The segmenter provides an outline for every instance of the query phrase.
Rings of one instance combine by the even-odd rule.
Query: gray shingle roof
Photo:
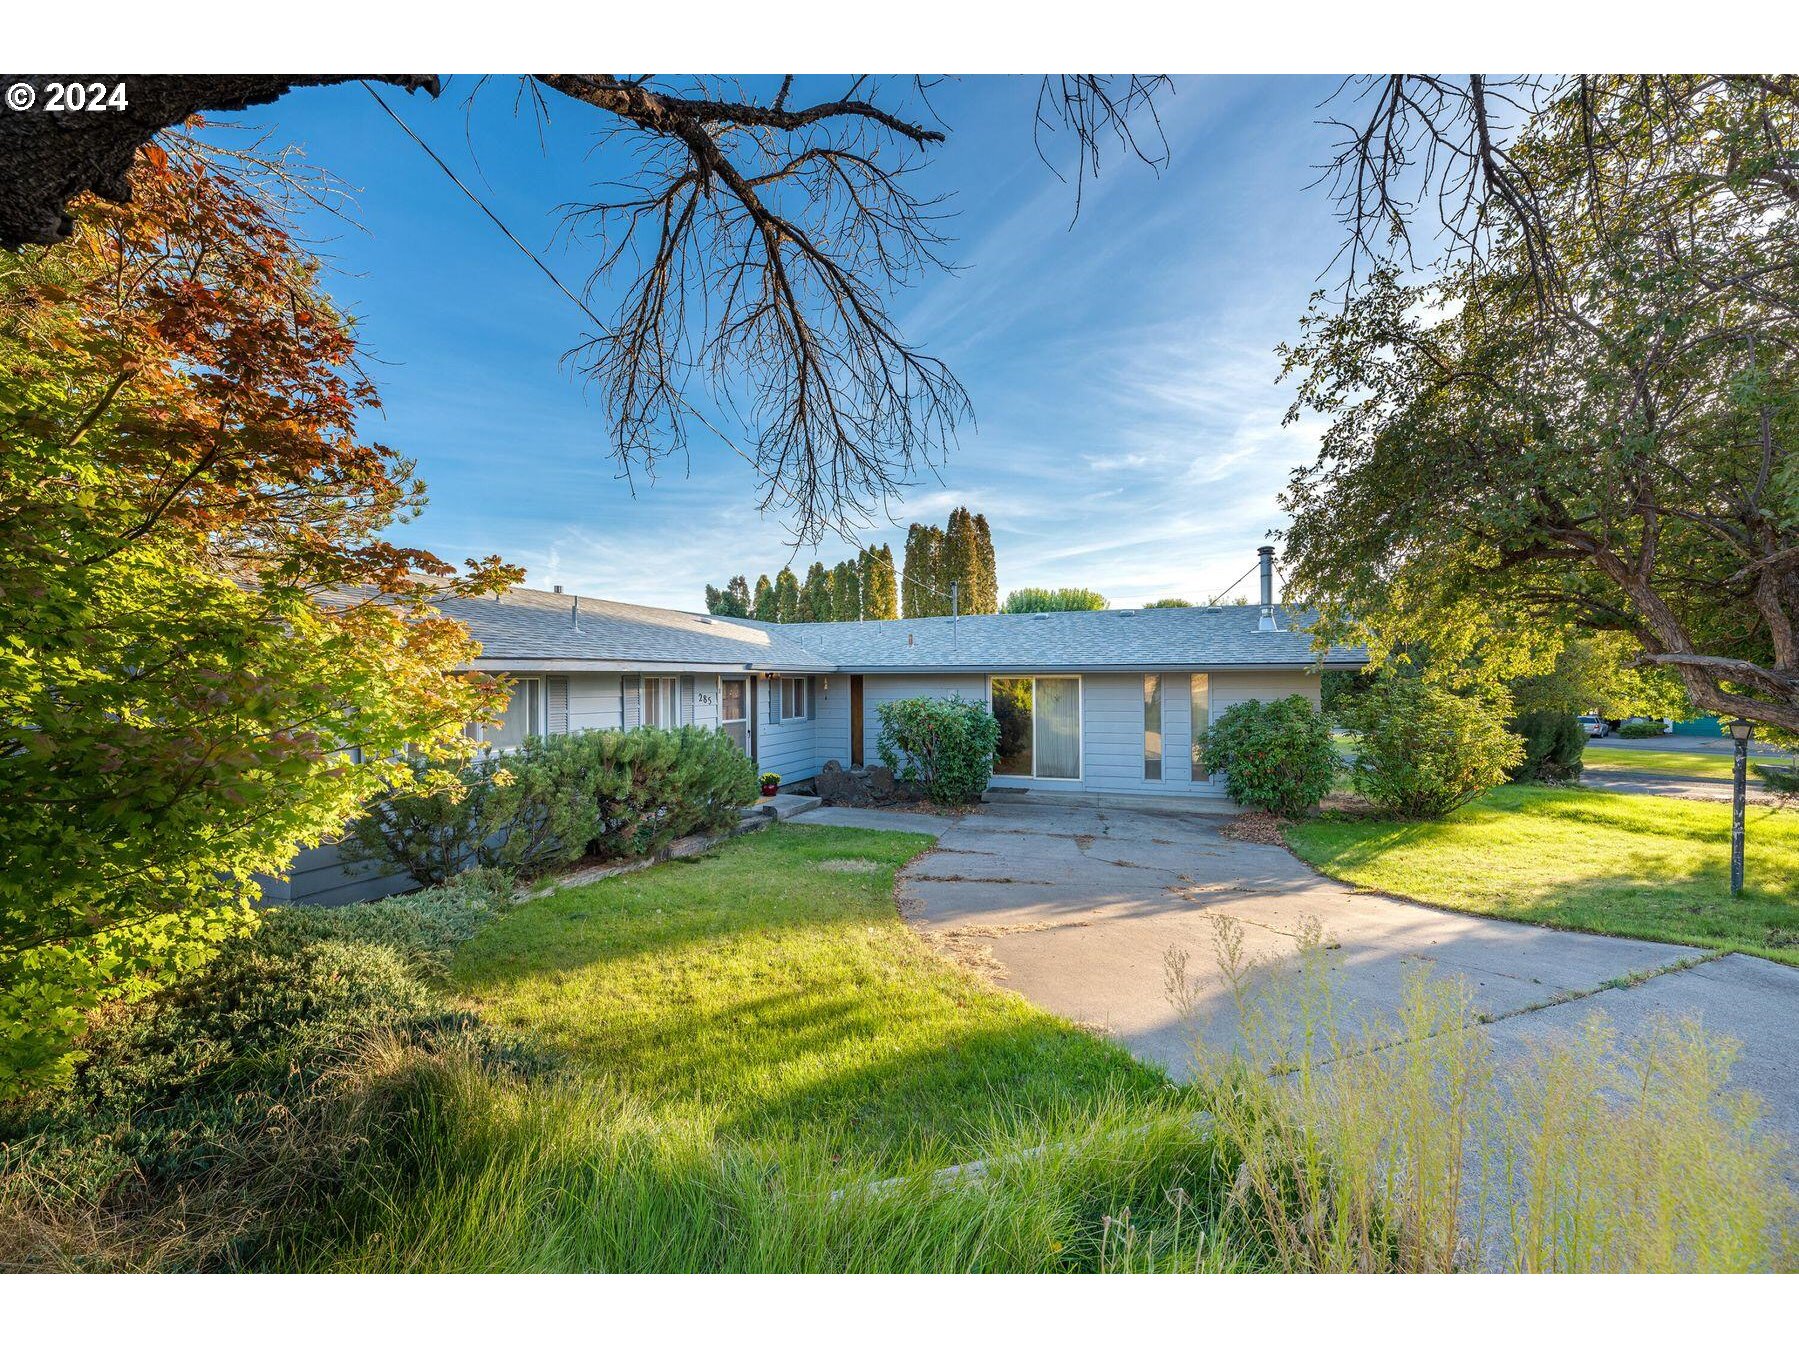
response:
[[[854,623],[786,625],[779,630],[846,670],[997,670],[1040,671],[1121,668],[1309,667],[1317,660],[1309,636],[1292,628],[1311,616],[1277,607],[1277,632],[1257,631],[1260,612],[1256,607],[1228,606],[1217,608],[1169,608],[1016,615],[1003,614]],[[1333,647],[1326,657],[1331,664],[1365,663],[1365,651]]]
[[[594,598],[515,588],[500,599],[447,598],[436,604],[442,612],[465,623],[483,648],[481,660],[639,661],[658,664],[722,665],[815,671],[829,668],[818,655],[800,646],[781,628]],[[578,601],[578,627],[574,613]]]
[[[577,596],[519,589],[500,599],[445,599],[438,607],[466,624],[483,646],[483,662],[515,660],[717,665],[801,671],[1067,670],[1310,667],[1316,660],[1309,636],[1293,629],[1310,615],[1277,608],[1278,632],[1258,632],[1259,610],[1252,606],[1135,610],[777,625],[578,597],[579,627],[571,619]],[[1359,649],[1331,648],[1324,660],[1331,665],[1362,664],[1367,654]]]

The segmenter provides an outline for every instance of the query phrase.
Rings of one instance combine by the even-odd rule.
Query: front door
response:
[[[850,734],[849,755],[851,767],[862,767],[865,761],[863,722],[863,710],[864,698],[863,675],[853,675],[850,679]]]
[[[739,676],[726,676],[721,681],[721,727],[741,750],[753,760],[755,759],[754,709],[748,678]]]

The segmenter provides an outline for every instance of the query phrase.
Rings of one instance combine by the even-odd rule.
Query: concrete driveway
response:
[[[1190,1071],[1194,1025],[1178,1013],[1165,992],[1166,952],[1185,950],[1207,1038],[1225,1040],[1233,1033],[1232,1003],[1212,954],[1215,915],[1237,918],[1252,956],[1289,956],[1308,918],[1338,944],[1345,987],[1359,1013],[1394,1008],[1409,965],[1467,979],[1502,1051],[1522,1051],[1534,1036],[1565,1033],[1602,1008],[1625,1035],[1657,1013],[1697,1014],[1707,1028],[1743,1042],[1734,1081],[1768,1100],[1777,1129],[1799,1138],[1799,969],[1685,947],[1559,931],[1452,913],[1357,891],[1314,873],[1281,847],[1230,840],[1219,832],[1229,817],[1111,797],[995,803],[954,821],[903,813],[880,824],[940,832],[939,845],[902,871],[898,895],[902,913],[936,944],[1047,1009],[1101,1031],[1180,1076]],[[808,823],[874,824],[881,813],[826,808],[800,818]]]

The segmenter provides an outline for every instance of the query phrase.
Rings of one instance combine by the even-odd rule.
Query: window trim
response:
[[[811,676],[782,676],[777,681],[780,706],[779,721],[808,721],[814,718],[814,701],[810,695]]]
[[[995,680],[1027,679],[1032,681],[1032,707],[1033,723],[1032,746],[1032,771],[1028,779],[1016,774],[1002,774],[995,772],[993,776],[1015,780],[1066,783],[1084,783],[1085,762],[1084,676],[1078,673],[990,672],[985,677],[987,709],[992,712],[993,684]],[[1034,729],[1034,722],[1037,703],[1036,680],[1045,679],[1071,679],[1075,681],[1077,694],[1077,733],[1076,737],[1077,771],[1073,777],[1041,777],[1037,772],[1037,754],[1038,744]]]

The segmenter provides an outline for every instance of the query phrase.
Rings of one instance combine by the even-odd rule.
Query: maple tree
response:
[[[359,366],[353,326],[321,289],[319,264],[289,233],[287,208],[306,187],[279,158],[223,158],[181,136],[139,152],[128,205],[84,201],[68,245],[0,256],[0,761],[0,1092],[58,1073],[89,1010],[104,998],[141,996],[206,959],[227,935],[254,921],[255,880],[334,832],[367,797],[410,779],[408,748],[448,748],[467,722],[492,716],[503,690],[486,677],[455,672],[479,651],[464,629],[428,607],[439,594],[500,590],[521,575],[492,557],[459,569],[380,535],[421,508],[425,496],[408,460],[358,434],[358,417],[379,404]]]

